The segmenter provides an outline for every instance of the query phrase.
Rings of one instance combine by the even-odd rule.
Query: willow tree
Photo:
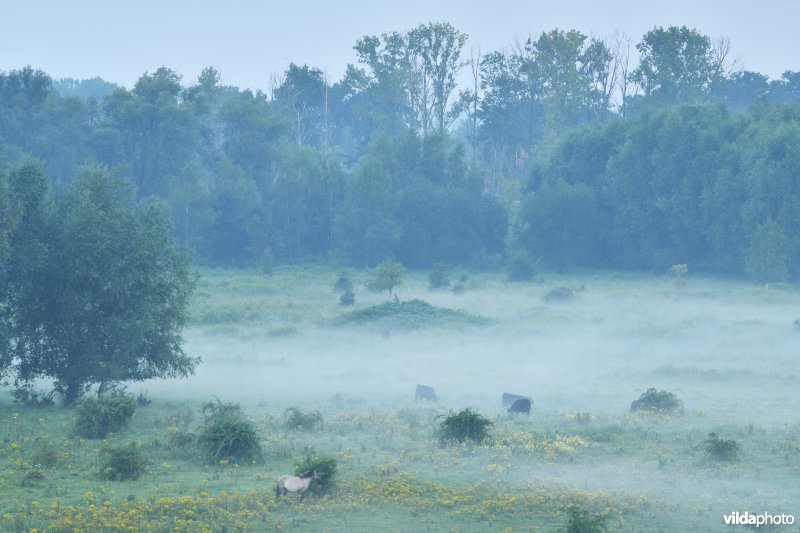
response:
[[[111,382],[139,381],[151,378],[186,376],[192,373],[199,360],[188,356],[183,349],[182,329],[187,319],[188,301],[194,285],[189,257],[172,236],[170,218],[163,204],[155,201],[136,203],[134,189],[128,181],[110,175],[101,167],[87,167],[53,203],[47,218],[47,231],[38,236],[46,241],[38,261],[29,264],[14,287],[13,308],[14,318],[13,351],[18,364],[17,379],[24,383],[39,377],[52,378],[66,405],[72,404],[95,383],[102,389]]]

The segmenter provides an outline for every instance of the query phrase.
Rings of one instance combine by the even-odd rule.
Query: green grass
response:
[[[351,315],[339,306],[333,269],[315,268],[277,268],[272,275],[204,269],[192,307],[191,334],[199,345],[213,339],[224,360],[228,344],[239,343],[262,351],[264,394],[243,409],[257,430],[262,455],[254,465],[223,460],[210,465],[193,439],[203,420],[200,401],[168,401],[150,386],[151,405],[138,407],[128,427],[99,441],[73,436],[76,411],[53,407],[35,408],[12,405],[10,393],[0,400],[0,531],[103,531],[130,530],[181,531],[264,530],[274,528],[333,531],[425,529],[438,531],[565,530],[571,519],[605,525],[611,531],[661,531],[722,530],[722,515],[735,511],[800,513],[800,419],[772,415],[797,386],[790,357],[753,347],[773,359],[752,361],[736,349],[757,334],[773,338],[781,323],[749,315],[746,306],[737,314],[724,314],[738,306],[761,305],[786,315],[786,334],[791,336],[797,292],[790,285],[766,292],[760,287],[689,276],[680,300],[673,296],[670,277],[588,273],[559,276],[556,283],[507,284],[503,274],[479,273],[463,295],[427,290],[427,273],[409,273],[395,304],[365,291],[366,274],[355,273],[356,307]],[[597,341],[585,344],[574,368],[593,367],[592,391],[613,389],[616,383],[633,384],[616,408],[590,396],[577,413],[537,390],[531,417],[514,416],[471,403],[493,423],[490,442],[439,446],[437,416],[468,404],[419,405],[391,398],[378,401],[353,394],[286,399],[270,392],[277,370],[291,370],[309,338],[320,338],[322,346],[340,342],[349,347],[393,346],[360,331],[373,326],[413,324],[397,351],[375,357],[399,357],[423,343],[454,343],[457,355],[441,364],[479,358],[469,369],[481,369],[488,383],[505,354],[467,351],[483,334],[497,337],[508,351],[516,338],[570,338],[595,332],[629,341],[623,353],[597,354]],[[336,465],[336,484],[323,497],[274,499],[276,477],[293,472],[311,456]],[[131,443],[147,458],[147,469],[135,482],[102,479],[103,451]],[[628,403],[650,386],[675,391],[684,402],[685,415],[628,415]],[[297,404],[305,412],[318,412],[325,423],[311,432],[287,430],[286,407]],[[709,433],[737,442],[737,461],[709,461]],[[564,306],[544,306],[541,299],[553,286],[585,286],[580,298]],[[587,388],[587,382],[569,374],[560,378],[564,404]],[[323,380],[332,374],[325,353],[308,355]],[[534,363],[565,359],[565,354],[530,350]],[[719,345],[690,344],[712,333],[724,334]],[[396,377],[388,371],[365,377],[388,385]],[[719,309],[697,318],[692,302]],[[491,320],[484,328],[470,328],[478,315]],[[663,338],[680,341],[659,352]],[[469,332],[449,337],[452,324]],[[770,392],[753,398],[755,386]],[[466,390],[462,396],[480,399],[480,394]],[[743,408],[765,417],[740,415]],[[398,363],[414,379],[413,367]]]

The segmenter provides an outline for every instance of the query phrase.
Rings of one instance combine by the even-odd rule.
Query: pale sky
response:
[[[359,37],[393,31],[404,32],[422,23],[446,21],[470,36],[463,53],[468,57],[470,49],[486,52],[506,48],[516,40],[554,29],[575,29],[598,38],[623,33],[635,44],[654,26],[685,25],[711,37],[725,36],[731,40],[733,54],[740,59],[744,67],[777,79],[785,70],[800,70],[800,0],[528,0],[494,0],[482,2],[470,0],[401,0],[388,3],[355,0],[311,1],[295,0],[269,1],[227,0],[219,3],[206,0],[0,0],[0,72],[30,66],[42,69],[56,79],[67,77],[85,79],[97,76],[129,88],[143,74],[165,65],[183,76],[184,84],[192,84],[205,66],[214,66],[221,74],[223,84],[255,89],[268,89],[270,76],[284,71],[290,62],[316,67],[326,72],[331,83],[341,78],[348,63],[356,63],[353,46]]]

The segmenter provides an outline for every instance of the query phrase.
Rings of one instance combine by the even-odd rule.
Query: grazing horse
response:
[[[276,485],[276,500],[283,494],[284,496],[287,492],[300,493],[300,501],[302,501],[312,480],[320,480],[322,479],[316,470],[303,473],[300,476],[284,475],[279,478]]]
[[[438,398],[433,388],[429,386],[425,385],[419,385],[419,383],[416,387],[415,398],[415,402],[421,400],[429,400],[434,402],[438,402]]]

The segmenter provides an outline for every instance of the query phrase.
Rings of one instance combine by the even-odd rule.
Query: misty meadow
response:
[[[337,82],[312,66],[291,64],[263,93],[223,85],[213,66],[189,84],[167,66],[143,75],[131,90],[98,80],[53,79],[33,66],[0,74],[0,529],[10,531],[252,531],[286,528],[305,530],[724,531],[732,513],[781,517],[773,529],[792,528],[800,495],[800,417],[797,413],[800,249],[800,74],[789,70],[777,81],[737,67],[730,42],[684,27],[656,27],[637,42],[554,29],[491,52],[464,51],[467,36],[445,22],[359,39],[354,46],[358,59]]]

